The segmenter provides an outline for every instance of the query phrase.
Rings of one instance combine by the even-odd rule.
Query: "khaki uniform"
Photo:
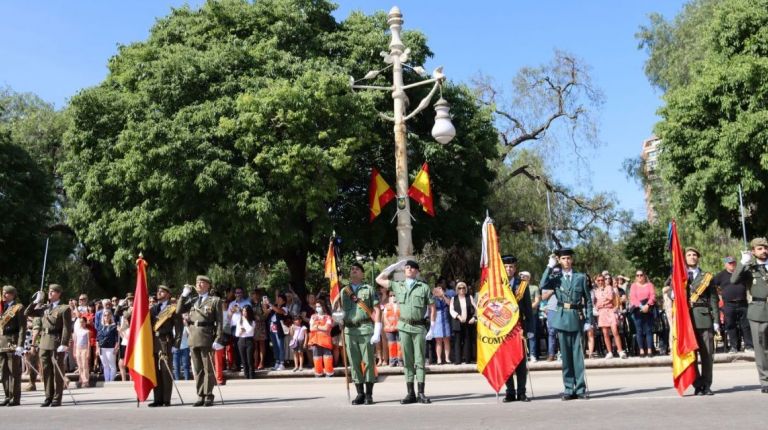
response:
[[[411,287],[406,286],[406,281],[390,281],[389,286],[390,291],[394,294],[400,307],[400,317],[397,325],[401,341],[405,375],[407,383],[413,383],[415,378],[418,383],[425,383],[425,372],[424,365],[425,361],[426,337],[427,330],[425,319],[426,312],[430,305],[434,305],[434,299],[430,287],[425,283],[416,279]]]
[[[0,375],[7,404],[18,405],[20,401],[21,389],[21,357],[15,354],[16,348],[20,346],[23,347],[26,334],[26,320],[22,305],[14,301],[5,306],[5,310],[0,318]]]
[[[743,265],[739,262],[731,278],[731,283],[742,282],[749,289],[752,299],[748,306],[747,314],[755,350],[755,362],[763,391],[768,390],[768,306],[765,301],[768,296],[768,271],[764,265],[758,264]]]
[[[156,366],[156,374],[157,384],[153,390],[155,403],[170,404],[173,390],[173,383],[171,363],[172,357],[172,349],[180,346],[183,324],[182,317],[175,310],[175,305],[171,305],[169,301],[157,303],[150,308],[154,342],[153,342]],[[160,317],[164,321],[159,321]]]
[[[224,345],[223,336],[223,312],[220,298],[210,295],[203,299],[199,296],[193,297],[179,297],[176,312],[178,316],[189,313],[188,328],[189,333],[188,342],[190,347],[192,366],[193,364],[197,392],[200,400],[213,400],[213,388],[215,384],[215,374],[212,361],[212,346],[214,342]]]
[[[340,295],[341,299],[341,305],[345,315],[344,320],[344,334],[352,379],[356,384],[369,383],[375,383],[375,374],[374,345],[370,344],[374,323],[370,316],[358,305],[358,301],[362,302],[371,312],[380,303],[374,288],[367,284],[345,287]]]
[[[62,376],[54,366],[54,359],[63,372],[63,353],[57,353],[56,349],[60,346],[68,346],[71,336],[71,326],[72,322],[71,311],[67,304],[61,299],[57,304],[36,305],[30,303],[25,312],[26,316],[40,316],[42,324],[40,344],[41,373],[45,390],[45,400],[57,404],[61,403],[65,382]]]

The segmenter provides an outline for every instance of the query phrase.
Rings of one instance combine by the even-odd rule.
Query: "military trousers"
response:
[[[14,352],[5,352],[0,354],[0,377],[2,378],[2,382],[5,398],[13,404],[17,404],[20,402],[21,390],[21,357],[17,356]]]
[[[506,394],[510,396],[514,394],[520,395],[526,393],[526,384],[528,372],[527,365],[527,357],[524,355],[514,372],[509,377],[506,382]],[[517,390],[515,390],[515,378],[517,378]],[[526,342],[527,338],[521,341]]]
[[[564,387],[564,394],[579,395],[586,393],[586,384],[584,358],[584,353],[582,341],[582,332],[579,330],[573,332],[569,332],[558,330],[557,333],[560,346]]]
[[[759,377],[761,386],[761,388],[768,388],[768,322],[762,322],[749,320],[754,346],[755,362]]]
[[[62,399],[65,381],[62,376],[64,360],[64,353],[57,353],[55,350],[41,349],[40,352],[42,378],[45,392],[45,399],[56,403],[60,403]],[[58,364],[58,370],[56,367]]]
[[[345,333],[345,339],[347,355],[349,362],[351,377],[354,383],[358,384],[363,383],[375,383],[375,366],[374,351],[375,345],[370,344],[371,335],[358,335]]]
[[[215,374],[212,359],[213,351],[211,347],[191,347],[190,349],[196,387],[197,393],[199,398],[204,399],[213,398],[213,389],[215,382]]]
[[[693,384],[695,388],[704,389],[710,389],[712,384],[713,376],[714,352],[714,329],[695,329],[696,340],[699,347],[696,354],[697,358],[697,377]]]
[[[424,366],[425,362],[426,338],[426,330],[411,332],[399,330],[406,382],[410,383],[414,382],[414,377],[419,384],[425,382],[425,370]]]
[[[159,351],[155,354],[156,366],[156,376],[157,384],[153,390],[154,401],[159,403],[170,404],[173,390],[172,366],[170,361],[172,356],[172,337],[170,342],[164,339],[159,340],[160,346]]]

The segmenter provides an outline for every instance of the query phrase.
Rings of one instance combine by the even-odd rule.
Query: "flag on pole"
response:
[[[370,217],[369,222],[372,222],[381,212],[384,206],[385,206],[396,197],[394,192],[387,183],[376,168],[372,168],[369,189],[369,201]]]
[[[413,183],[408,191],[408,196],[413,199],[421,205],[423,210],[433,218],[435,215],[433,204],[433,197],[431,189],[431,184],[428,164],[425,162],[416,176]]]
[[[338,276],[335,246],[335,237],[332,237],[330,241],[325,263],[325,277],[329,279],[330,285],[330,291],[331,307],[335,304],[339,297],[340,289],[340,284]]]
[[[149,310],[146,274],[146,261],[140,256],[137,262],[137,277],[128,342],[126,349],[126,364],[134,384],[134,390],[139,401],[146,401],[150,391],[157,385],[153,352],[153,335]]]
[[[672,343],[673,384],[681,397],[685,391],[696,380],[695,354],[698,347],[693,326],[690,315],[686,289],[687,281],[687,272],[684,256],[677,231],[676,222],[672,221],[669,228],[669,237],[670,251],[672,258],[672,274],[671,281],[673,293],[675,298],[672,311],[674,320],[671,325]]]
[[[522,328],[519,323],[519,308],[502,262],[497,234],[491,218],[486,218],[482,231],[481,286],[478,294],[477,313],[478,318],[477,331],[477,369],[487,380],[497,394],[525,356],[523,343],[524,339]]]

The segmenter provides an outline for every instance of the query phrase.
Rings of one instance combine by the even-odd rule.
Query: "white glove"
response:
[[[23,356],[24,352],[24,351],[23,347],[19,346],[18,346],[15,351],[15,355],[18,356]]]
[[[68,347],[64,345],[60,345],[56,350],[57,353],[63,353],[68,351]]]
[[[184,286],[183,291],[181,296],[186,298],[188,296],[191,294],[192,288],[191,286],[187,284],[187,285]]]
[[[125,299],[121,299],[120,301],[119,299],[118,306],[120,307],[124,306],[126,304],[126,300]]]
[[[381,322],[376,322],[374,326],[374,331],[370,341],[371,346],[380,342],[382,325]]]
[[[527,338],[529,339],[533,339],[534,337],[534,333],[528,332],[527,334]]]
[[[592,328],[592,324],[591,324],[587,322],[587,323],[584,324],[583,331],[586,332],[591,330]]]
[[[407,261],[408,260],[401,260],[385,268],[381,273],[387,275],[387,276],[393,272],[397,270],[402,269],[405,265]]]
[[[434,336],[433,335],[433,331],[431,327],[428,332],[426,334],[425,338],[427,341],[432,340]]]
[[[214,342],[212,345],[212,349],[215,349],[213,350],[218,351],[224,348],[225,347],[217,342]]]
[[[42,302],[44,297],[44,295],[43,291],[39,291],[34,294],[33,302],[34,304],[38,304]]]
[[[750,263],[751,262],[752,256],[751,251],[747,250],[748,251],[742,251],[741,254],[741,263],[742,265],[746,265]]]
[[[552,254],[549,257],[549,259],[547,265],[548,268],[553,268],[557,265],[558,261],[556,255]]]
[[[718,323],[714,323],[713,325],[714,329],[715,332],[719,332],[720,330],[720,325]]]

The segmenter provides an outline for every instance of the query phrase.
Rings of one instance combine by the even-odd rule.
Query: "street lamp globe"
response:
[[[447,144],[455,137],[456,131],[450,119],[451,119],[449,111],[450,106],[446,100],[441,97],[435,104],[434,108],[436,112],[435,122],[431,132],[434,139],[441,144]]]

